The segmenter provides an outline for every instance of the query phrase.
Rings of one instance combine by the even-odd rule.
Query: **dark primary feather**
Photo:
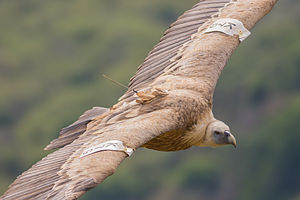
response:
[[[173,59],[179,51],[182,46],[186,43],[190,41],[192,34],[196,33],[199,28],[208,20],[214,15],[218,13],[219,9],[224,7],[231,0],[204,0],[195,5],[193,8],[187,11],[174,22],[170,27],[164,34],[157,45],[153,49],[148,55],[145,60],[143,64],[140,65],[135,75],[131,78],[128,91],[119,99],[122,100],[133,95],[133,90],[139,90],[148,85],[155,79],[162,74],[169,68],[177,63],[179,59]]]
[[[25,172],[16,179],[13,184],[10,185],[8,191],[0,199],[3,198],[3,200],[19,200],[34,199],[38,199],[42,200],[47,199],[47,195],[49,194],[53,187],[56,181],[60,179],[59,175],[57,173],[61,167],[66,161],[76,148],[73,144],[72,146],[63,148],[58,150],[44,158],[40,161],[34,165],[27,171]]]

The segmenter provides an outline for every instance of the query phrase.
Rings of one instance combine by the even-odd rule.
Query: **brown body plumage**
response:
[[[236,141],[229,131],[229,127],[222,122],[215,119],[212,113],[212,103],[213,93],[219,76],[227,61],[240,42],[237,36],[231,36],[220,32],[204,33],[203,31],[219,18],[233,18],[242,22],[249,31],[261,18],[269,12],[277,0],[203,0],[181,16],[165,33],[158,45],[155,46],[130,82],[128,91],[121,97],[118,103],[109,109],[96,107],[82,115],[77,122],[62,130],[59,137],[51,142],[45,149],[61,148],[50,154],[16,179],[1,199],[76,199],[87,191],[103,181],[106,177],[112,174],[120,163],[126,158],[127,154],[121,151],[102,151],[84,157],[80,157],[85,149],[110,140],[118,140],[123,142],[125,146],[136,149],[142,146],[153,149],[165,151],[173,151],[185,149],[191,146],[215,146],[227,144],[236,145]]]

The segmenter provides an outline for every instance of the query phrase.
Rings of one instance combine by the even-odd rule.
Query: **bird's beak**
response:
[[[228,144],[232,144],[236,149],[237,146],[235,137],[228,131],[225,131],[226,137],[227,135],[227,140]]]

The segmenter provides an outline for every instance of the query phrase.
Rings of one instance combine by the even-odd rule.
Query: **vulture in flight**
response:
[[[95,107],[81,115],[78,120],[69,126],[61,130],[59,137],[51,142],[45,149],[57,149],[19,176],[9,187],[0,199],[4,200],[53,199],[57,200],[68,199],[76,199],[111,175],[125,158],[132,154],[137,148],[142,147],[163,151],[174,151],[183,150],[193,146],[217,146],[229,144],[236,146],[236,141],[229,128],[225,123],[214,118],[212,111],[212,103],[214,90],[220,74],[226,63],[241,41],[250,34],[249,30],[264,16],[272,9],[277,0],[202,0],[193,7],[187,11],[172,24],[138,69],[135,75],[131,78],[127,92],[110,108]]]

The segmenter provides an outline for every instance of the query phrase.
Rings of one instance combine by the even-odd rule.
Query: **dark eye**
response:
[[[215,136],[216,135],[220,135],[222,133],[218,131],[214,131]]]

